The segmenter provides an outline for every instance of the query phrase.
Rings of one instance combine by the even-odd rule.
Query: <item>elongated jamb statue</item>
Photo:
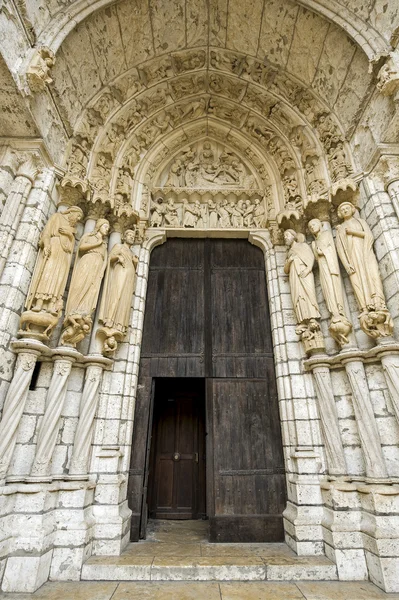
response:
[[[348,336],[352,329],[352,325],[347,318],[344,309],[343,289],[337,253],[335,248],[333,236],[330,228],[323,228],[322,222],[318,219],[312,219],[308,224],[309,231],[312,233],[316,240],[312,242],[312,248],[319,267],[320,280],[323,293],[327,307],[331,315],[331,320],[329,328],[331,335],[341,347],[349,343]]]
[[[71,263],[75,240],[76,225],[83,217],[83,212],[78,206],[72,206],[62,213],[56,213],[51,216],[42,233],[39,243],[39,251],[26,303],[26,310],[21,316],[19,336],[30,337],[44,341],[47,341],[60,316],[63,306],[63,297]]]
[[[384,337],[392,335],[393,329],[393,320],[387,308],[377,261],[373,249],[373,235],[366,221],[359,217],[355,207],[349,202],[343,202],[338,208],[338,217],[344,221],[337,228],[337,249],[339,257],[349,276],[360,311],[359,318],[361,329],[372,338]]]
[[[135,276],[138,257],[132,254],[131,247],[134,243],[136,233],[132,230],[127,230],[124,235],[124,243],[115,245],[110,252],[104,285],[103,294],[99,314],[99,321],[102,326],[98,331],[97,336],[103,341],[103,352],[110,355],[117,349],[117,343],[123,339],[128,328],[130,312],[134,287]]]
[[[317,320],[320,316],[316,295],[314,278],[312,270],[314,264],[315,258],[311,249],[305,241],[304,236],[291,229],[284,231],[284,239],[286,244],[289,248],[284,268],[284,272],[289,276],[290,287],[293,305],[298,324],[296,331],[300,336],[305,348],[306,352],[310,353],[324,350],[324,344],[319,324]]]
[[[107,219],[98,219],[94,231],[83,235],[78,247],[65,311],[64,328],[61,338],[61,344],[75,347],[91,331],[92,323],[92,316],[96,307],[101,284],[107,263],[107,237],[110,228]]]

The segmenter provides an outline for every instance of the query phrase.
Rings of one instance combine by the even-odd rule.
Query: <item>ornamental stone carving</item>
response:
[[[323,293],[331,318],[329,329],[331,334],[334,339],[341,347],[349,343],[348,336],[352,330],[352,326],[347,317],[344,310],[343,290],[342,283],[337,255],[332,234],[328,224],[324,224],[318,219],[312,219],[308,224],[308,228],[315,238],[315,240],[312,244],[312,248],[319,267],[320,280]]]
[[[378,74],[378,80],[377,87],[381,93],[385,96],[392,96],[398,91],[399,87],[399,57],[397,52],[392,52],[388,58],[385,63],[381,68]]]
[[[49,220],[42,233],[39,244],[39,252],[26,303],[26,311],[21,315],[19,335],[45,341],[49,339],[52,330],[59,318],[63,305],[63,297],[70,267],[75,240],[76,225],[83,216],[82,210],[78,207],[72,206],[63,213],[55,213]]]
[[[35,93],[41,92],[45,90],[47,85],[49,85],[53,81],[50,75],[50,72],[55,63],[55,55],[48,47],[39,47],[35,52],[26,73],[26,79],[30,92]]]
[[[124,243],[115,245],[110,252],[108,262],[99,314],[99,321],[101,326],[97,333],[98,337],[102,341],[104,354],[112,354],[117,348],[118,342],[122,340],[125,335],[128,325],[133,293],[136,269],[138,258],[132,254],[131,247],[135,241],[135,231],[127,230],[124,235]]]
[[[349,276],[360,311],[359,319],[361,327],[366,334],[373,338],[385,337],[393,334],[393,320],[387,308],[376,258],[373,249],[373,235],[367,223],[358,216],[356,209],[350,202],[342,202],[338,208],[338,216],[343,222],[337,226],[337,246],[338,254]]]
[[[307,353],[319,352],[324,350],[324,344],[318,321],[320,317],[320,312],[316,298],[316,294],[314,278],[312,271],[315,259],[312,250],[305,241],[304,236],[291,229],[287,229],[284,233],[284,240],[289,249],[284,267],[284,271],[289,277],[290,288],[293,305],[298,324],[296,331],[301,338]]]
[[[79,244],[66,305],[61,344],[75,347],[91,331],[92,323],[92,315],[96,307],[102,279],[105,271],[107,255],[107,236],[109,232],[109,222],[104,219],[98,219],[94,231],[83,236]]]

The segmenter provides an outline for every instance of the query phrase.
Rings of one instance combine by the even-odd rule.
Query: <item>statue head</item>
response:
[[[94,232],[95,233],[101,232],[104,236],[108,234],[110,229],[110,226],[108,220],[102,218],[97,220],[95,227]]]
[[[339,205],[337,213],[339,218],[343,219],[344,220],[351,218],[354,214],[356,210],[356,208],[349,202],[344,202]]]
[[[284,239],[285,243],[288,247],[292,246],[293,242],[296,241],[297,236],[296,232],[292,229],[287,229],[284,233]]]
[[[83,212],[80,208],[76,206],[69,207],[63,214],[68,217],[67,218],[69,222],[72,226],[76,225],[79,221],[83,219]]]
[[[129,229],[125,231],[124,236],[124,242],[128,244],[129,245],[133,245],[135,240],[136,234],[134,230]]]
[[[321,222],[319,219],[315,218],[310,221],[309,220],[308,227],[309,231],[316,237],[319,232],[321,232],[322,226]]]

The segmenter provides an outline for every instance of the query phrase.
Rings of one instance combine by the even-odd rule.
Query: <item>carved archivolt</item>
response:
[[[352,170],[344,139],[334,117],[316,96],[291,77],[250,57],[234,52],[211,48],[209,60],[203,49],[176,52],[170,57],[156,58],[139,65],[115,80],[89,106],[75,129],[75,139],[71,151],[69,170],[84,178],[87,173],[87,165],[91,164],[89,177],[98,195],[115,194],[115,176],[112,169],[116,161],[119,166],[128,166],[131,176],[150,146],[181,124],[205,117],[224,121],[241,130],[275,158],[281,175],[297,183],[300,192],[290,197],[296,202],[301,193],[319,193],[325,181],[328,187],[328,170],[333,181],[348,175]],[[317,160],[309,160],[308,148],[310,144],[313,157],[317,157],[322,176],[308,175],[311,183],[297,181],[303,177],[296,172],[300,168],[311,170]],[[306,128],[306,139],[298,155],[292,149],[292,130]],[[124,140],[130,136],[129,155],[122,159],[120,152],[127,153]],[[208,78],[204,69],[210,69]],[[88,156],[95,150],[95,156]]]

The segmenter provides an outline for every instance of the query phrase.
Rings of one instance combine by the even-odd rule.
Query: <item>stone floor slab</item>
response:
[[[399,594],[387,594],[369,582],[304,582],[298,581],[296,584],[307,600],[395,600],[399,600]]]
[[[193,600],[220,600],[220,593],[218,583],[176,582],[164,582],[160,583],[154,582],[141,583],[122,583],[118,586],[117,590],[111,600]]]
[[[0,600],[110,600],[112,597],[119,583],[109,582],[70,582],[66,583],[62,582],[49,582],[43,586],[33,594],[0,593]]]
[[[222,600],[304,600],[304,596],[295,584],[287,583],[251,582],[250,582],[248,583],[221,583],[220,586]]]

